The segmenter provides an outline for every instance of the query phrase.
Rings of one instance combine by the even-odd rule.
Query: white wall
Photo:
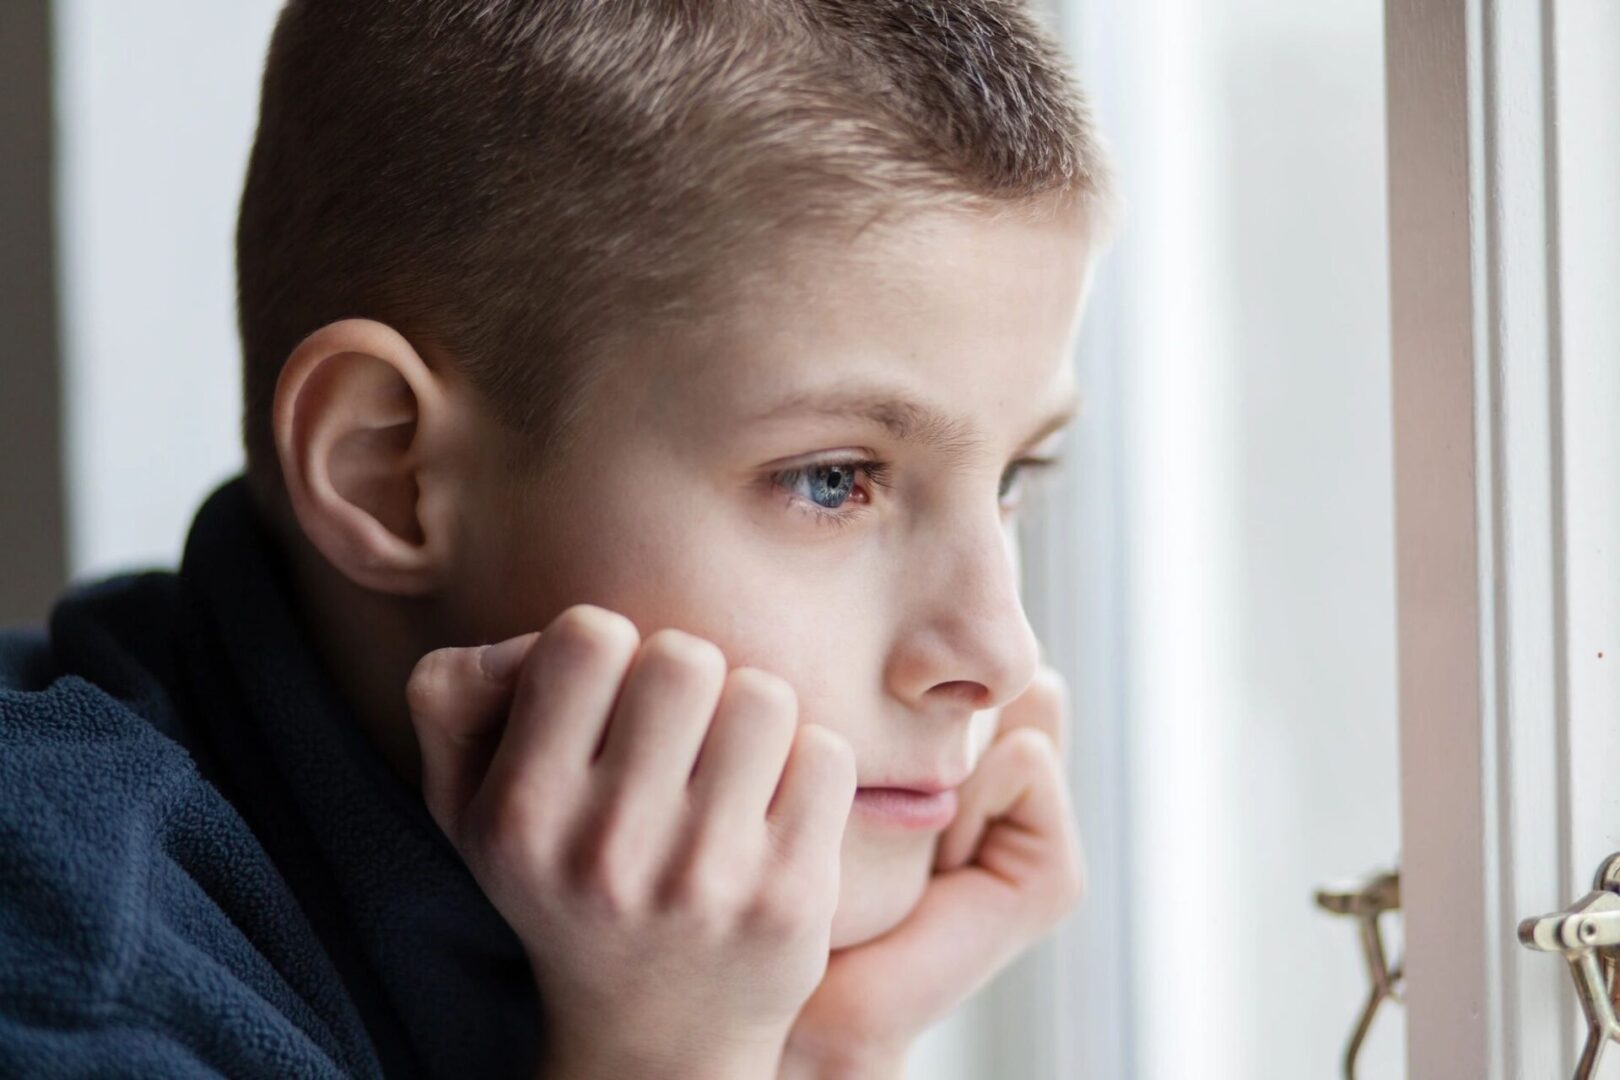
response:
[[[277,4],[274,0],[58,0],[55,6],[59,145],[58,206],[68,460],[70,568],[81,576],[128,565],[174,563],[196,504],[217,482],[239,469],[239,351],[234,326],[233,236],[235,212],[256,115],[259,72]]]

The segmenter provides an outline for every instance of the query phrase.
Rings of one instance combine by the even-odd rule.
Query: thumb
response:
[[[422,793],[432,817],[453,838],[460,815],[480,786],[505,724],[518,674],[539,633],[530,633],[490,645],[461,648],[442,648],[426,654],[416,664],[406,684],[405,696],[420,752]]]
[[[960,791],[958,813],[939,840],[935,864],[936,872],[952,871],[974,860],[975,854],[996,844],[1011,851],[1045,855],[1053,840],[1064,841],[1072,827],[1066,789],[1056,751],[1044,731],[1023,724],[1000,734]]]
[[[988,829],[1005,816],[1009,826],[1042,835],[1060,834],[1063,829],[1072,828],[1061,761],[1067,714],[1067,686],[1061,675],[1051,666],[1042,665],[1025,691],[1002,708],[994,740],[959,792],[959,812],[940,840],[936,852],[936,871],[953,870],[971,861]]]

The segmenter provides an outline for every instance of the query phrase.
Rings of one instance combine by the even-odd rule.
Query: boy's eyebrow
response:
[[[895,440],[931,446],[951,455],[967,455],[983,444],[983,437],[971,420],[953,417],[894,388],[880,385],[849,384],[792,395],[751,418],[751,425],[798,415],[815,415],[862,419],[884,428]],[[1071,422],[1080,410],[1079,391],[1073,392],[1020,446],[1021,453]]]

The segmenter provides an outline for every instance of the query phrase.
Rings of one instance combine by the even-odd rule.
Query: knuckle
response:
[[[564,654],[574,663],[616,659],[622,662],[632,655],[639,643],[639,634],[630,619],[623,615],[594,605],[578,604],[567,609],[556,617],[540,638],[538,647],[551,654]]]
[[[1067,681],[1058,670],[1049,666],[1043,666],[1037,673],[1033,687],[1035,693],[1054,728],[1061,732],[1067,727],[1070,713],[1070,693]]]
[[[1043,664],[1037,670],[1031,685],[1031,690],[1042,695],[1049,701],[1057,705],[1066,705],[1069,693],[1067,682],[1059,671],[1052,666]]]
[[[844,736],[822,725],[807,722],[797,729],[795,752],[805,754],[819,766],[829,786],[841,786],[845,784],[853,788],[856,776],[856,762],[853,747]]]
[[[778,938],[795,938],[822,929],[830,930],[831,912],[819,889],[807,888],[798,874],[784,872],[771,875],[761,886],[747,914],[749,922],[756,932]]]
[[[613,915],[627,914],[639,905],[642,879],[649,861],[646,838],[610,814],[595,828],[587,831],[574,851],[570,864],[571,879],[590,905],[600,912]]]
[[[1020,728],[1008,733],[1004,738],[1005,752],[1021,769],[1062,771],[1055,746],[1050,738],[1042,731],[1032,728]]]
[[[741,890],[735,876],[712,864],[696,863],[674,877],[668,896],[673,905],[684,912],[698,924],[718,927],[728,922],[730,917],[741,905]]]
[[[762,714],[786,717],[796,721],[798,706],[797,694],[789,682],[776,674],[754,667],[738,667],[731,672],[727,680],[727,692],[736,702]]]
[[[657,631],[648,637],[641,647],[641,661],[660,678],[680,687],[706,688],[719,684],[726,676],[726,662],[723,652],[713,642],[678,629],[666,628]]]
[[[1087,881],[1084,867],[1078,858],[1070,858],[1063,861],[1055,876],[1051,890],[1050,915],[1054,919],[1062,917],[1079,906],[1086,894]]]
[[[575,889],[595,912],[608,915],[624,915],[631,910],[631,887],[619,861],[600,848],[582,844],[572,861],[570,879]]]

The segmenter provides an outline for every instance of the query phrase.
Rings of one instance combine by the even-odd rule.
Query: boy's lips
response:
[[[860,778],[858,790],[873,789],[886,789],[906,791],[924,794],[933,794],[957,788],[969,778],[967,772],[958,772],[948,776],[939,774],[909,778],[886,777],[880,778]]]
[[[958,804],[955,786],[932,785],[924,786],[920,784],[916,787],[880,786],[862,786],[857,789],[853,809],[872,821],[896,827],[921,830],[940,830],[946,828],[956,816]]]

